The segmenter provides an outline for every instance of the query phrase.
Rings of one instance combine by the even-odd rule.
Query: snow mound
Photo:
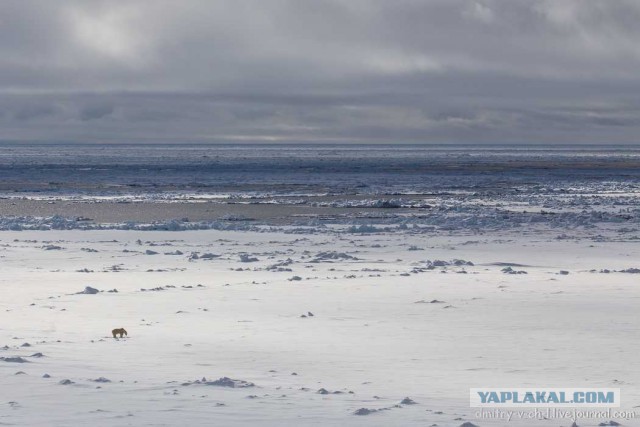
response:
[[[309,262],[315,263],[324,262],[329,262],[345,260],[358,260],[358,258],[347,254],[342,252],[328,251],[318,253],[314,259]]]
[[[5,362],[16,363],[29,363],[29,361],[21,357],[17,356],[15,357],[0,357],[0,361],[1,360]]]
[[[181,384],[185,386],[196,384],[200,384],[204,385],[213,386],[233,388],[247,388],[256,386],[254,383],[242,380],[234,379],[227,377],[222,377],[218,379],[213,381],[209,381],[204,377],[200,380],[196,380],[192,382],[188,382]]]
[[[180,250],[176,250],[172,252],[166,252],[163,254],[168,255],[183,255],[183,252],[179,251]]]
[[[80,292],[75,293],[78,294],[96,294],[100,292],[98,289],[88,286],[82,291]]]
[[[374,413],[379,411],[377,409],[361,408],[352,413],[355,415],[362,416],[368,415]]]
[[[46,245],[42,247],[42,249],[47,250],[60,250],[64,249],[60,246],[49,244],[51,245]]]
[[[461,259],[454,259],[449,261],[441,260],[426,260],[427,268],[432,269],[436,267],[459,266],[474,266],[474,263],[470,261]]]
[[[254,387],[256,384],[242,380],[233,379],[226,377],[222,377],[217,380],[213,381],[205,382],[206,385],[226,387],[235,388],[243,388]]]
[[[507,274],[528,274],[526,271],[522,270],[514,270],[511,266],[501,269],[502,273]]]

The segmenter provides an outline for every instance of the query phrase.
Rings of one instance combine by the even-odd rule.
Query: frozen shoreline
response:
[[[588,193],[573,194],[565,192],[543,197],[513,197],[457,194],[394,197],[384,196],[355,198],[351,196],[278,198],[266,197],[243,200],[228,199],[193,202],[171,202],[152,200],[131,202],[127,201],[0,199],[0,230],[119,229],[150,230],[237,230],[261,232],[293,232],[308,234],[345,231],[349,233],[408,232],[415,234],[482,234],[488,232],[545,232],[568,238],[596,238],[601,237],[628,240],[640,240],[640,198],[635,192],[609,193],[593,189]]]

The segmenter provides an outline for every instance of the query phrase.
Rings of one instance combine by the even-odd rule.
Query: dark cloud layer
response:
[[[640,130],[640,3],[634,0],[244,0],[225,1],[199,0],[171,1],[25,0],[3,3],[0,18],[0,138],[6,140],[69,141],[362,142],[501,143],[635,143]]]

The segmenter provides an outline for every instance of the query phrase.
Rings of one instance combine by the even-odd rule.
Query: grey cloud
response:
[[[99,119],[102,119],[111,115],[114,111],[114,107],[111,105],[99,103],[98,104],[90,105],[83,107],[80,113],[80,119],[84,121]]]
[[[41,104],[33,103],[35,104],[25,105],[20,107],[13,112],[13,118],[19,121],[34,120],[52,115],[57,111],[54,105],[46,104]]]
[[[640,126],[640,108],[638,101],[640,54],[640,4],[632,0],[394,0],[238,0],[234,1],[190,0],[178,3],[167,0],[120,2],[97,0],[24,1],[4,4],[0,27],[0,115],[5,139],[109,141],[158,140],[189,141],[386,142],[635,142]]]

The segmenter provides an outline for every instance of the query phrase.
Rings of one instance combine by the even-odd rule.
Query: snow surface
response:
[[[330,228],[324,232],[276,229],[166,231],[98,230],[0,231],[0,287],[0,425],[59,426],[173,426],[177,425],[264,426],[300,425],[415,426],[506,425],[505,421],[477,419],[469,405],[469,387],[620,387],[624,410],[640,405],[638,318],[640,251],[636,240],[617,232],[606,236],[559,238],[557,230],[545,233],[487,232],[474,235],[416,232],[410,227],[385,231],[379,226],[361,230]],[[509,425],[570,426],[572,420],[512,421]],[[122,327],[129,332],[128,338],[112,339],[110,330]],[[595,426],[610,419],[577,420],[579,426]],[[624,425],[638,425],[639,421],[616,419]]]

